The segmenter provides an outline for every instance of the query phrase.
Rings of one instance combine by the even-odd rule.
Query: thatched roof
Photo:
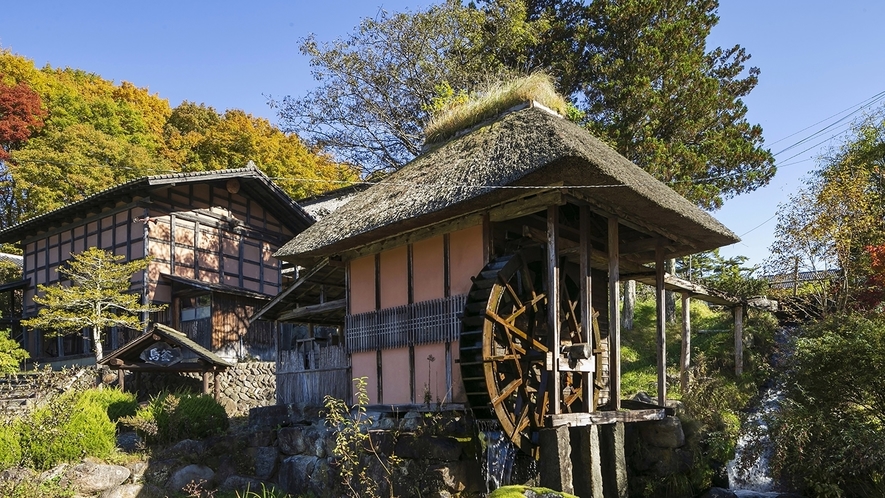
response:
[[[539,108],[529,107],[508,114],[423,154],[394,174],[358,195],[352,200],[284,245],[275,255],[280,259],[302,262],[336,254],[417,229],[487,209],[512,199],[539,193],[535,187],[563,190],[650,232],[664,235],[673,240],[672,255],[693,253],[737,242],[738,237],[711,216],[635,165],[579,126]]]

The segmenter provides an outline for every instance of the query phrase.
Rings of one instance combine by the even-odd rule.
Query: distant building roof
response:
[[[133,197],[153,187],[166,185],[173,186],[177,184],[224,180],[240,180],[238,187],[241,191],[256,199],[260,199],[268,209],[280,218],[280,222],[288,226],[295,232],[299,232],[312,224],[314,219],[265,175],[251,162],[244,168],[182,173],[172,173],[142,177],[109,188],[89,196],[81,200],[24,221],[0,231],[0,242],[18,242],[27,237],[51,227],[65,224],[79,213],[99,212],[110,202],[114,202]]]
[[[0,261],[7,261],[16,264],[19,268],[23,268],[23,256],[14,254],[0,252]]]
[[[769,287],[773,289],[786,289],[791,288],[796,284],[834,279],[841,277],[841,271],[836,269],[827,269],[823,270],[807,271],[795,273],[789,273],[763,276],[769,283]]]

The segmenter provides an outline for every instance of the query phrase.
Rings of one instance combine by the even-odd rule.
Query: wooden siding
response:
[[[277,404],[300,403],[322,405],[323,398],[327,395],[346,400],[350,399],[350,386],[351,382],[349,356],[343,346],[321,346],[314,341],[300,342],[294,350],[280,351],[280,361],[277,367]]]

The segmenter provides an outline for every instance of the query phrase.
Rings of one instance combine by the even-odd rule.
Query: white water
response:
[[[496,422],[478,421],[480,435],[484,447],[482,467],[487,494],[498,488],[509,484],[517,450],[511,441],[501,430]]]
[[[774,451],[769,436],[768,418],[774,415],[780,408],[782,393],[778,384],[763,392],[759,409],[744,422],[735,450],[735,459],[727,463],[727,468],[730,487],[738,497],[744,498],[780,496],[780,490],[771,475],[770,461]],[[783,328],[776,333],[776,339],[782,351],[771,360],[776,368],[780,365],[783,354],[789,354],[789,337],[795,330]]]

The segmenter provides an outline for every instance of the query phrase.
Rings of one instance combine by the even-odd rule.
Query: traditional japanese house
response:
[[[141,178],[104,190],[80,201],[0,231],[0,242],[17,242],[24,251],[23,280],[8,287],[24,289],[21,317],[30,317],[38,311],[33,299],[38,284],[51,284],[60,280],[56,269],[73,255],[89,247],[98,247],[133,260],[149,256],[153,258],[148,270],[132,276],[131,292],[140,294],[144,302],[167,305],[166,309],[150,319],[183,332],[197,344],[230,360],[247,356],[272,357],[275,350],[274,323],[257,320],[250,323],[248,318],[282,290],[284,277],[282,263],[271,255],[286,241],[310,225],[314,220],[251,163],[247,168],[193,173],[166,174]],[[23,343],[35,361],[71,360],[92,355],[88,334],[51,338],[38,331],[24,331]],[[106,335],[106,352],[118,348],[142,332],[118,330]]]
[[[351,371],[340,382],[365,376],[371,402],[386,405],[441,403],[468,404],[479,417],[496,417],[517,445],[535,452],[538,429],[547,425],[600,423],[663,416],[663,411],[626,410],[620,396],[619,280],[633,277],[654,283],[661,297],[665,287],[664,260],[735,243],[739,239],[723,225],[584,130],[535,103],[528,103],[433,146],[405,167],[366,190],[288,242],[275,255],[282,260],[305,267],[304,275],[339,268],[341,292],[333,310],[321,300],[280,299],[264,312],[308,322],[316,315],[343,325],[343,347],[349,355]],[[298,386],[286,397],[297,398]]]

